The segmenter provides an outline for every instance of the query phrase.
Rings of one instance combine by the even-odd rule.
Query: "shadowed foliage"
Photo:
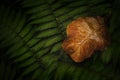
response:
[[[119,74],[120,74],[120,39],[119,41],[120,34],[120,30],[119,32],[120,27],[119,20],[120,22],[119,11],[120,5],[119,7],[120,0],[62,0],[5,0],[2,2],[0,2],[0,55],[1,53],[0,60],[0,80],[120,80]],[[100,16],[105,17],[106,22],[105,23],[111,38],[111,43],[107,49],[105,51],[101,52],[96,51],[94,55],[90,58],[81,63],[76,63],[71,60],[65,53],[62,49],[61,45],[63,41],[66,37],[66,26],[73,20],[79,17],[83,17],[86,16]]]

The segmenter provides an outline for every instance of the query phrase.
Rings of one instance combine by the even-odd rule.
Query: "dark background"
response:
[[[0,80],[27,80],[25,79],[32,80],[86,80],[120,80],[119,74],[120,74],[120,39],[120,11],[120,0],[3,0],[5,1],[0,1]],[[105,21],[105,24],[108,30],[111,41],[111,43],[106,50],[102,52],[96,51],[94,55],[90,58],[81,63],[76,63],[71,60],[64,52],[61,47],[62,41],[65,39],[66,35],[66,26],[73,20],[79,17],[84,17],[87,16],[94,16],[92,17],[99,16],[104,17]]]

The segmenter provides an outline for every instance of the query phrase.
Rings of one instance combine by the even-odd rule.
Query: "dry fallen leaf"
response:
[[[110,42],[107,36],[107,32],[105,26],[104,27],[104,22],[103,18],[102,18],[98,16],[99,17],[93,18],[95,17],[84,17],[84,18],[82,17],[75,20],[70,23],[67,27],[67,39],[65,39],[62,45],[62,46],[64,50],[72,59],[73,60],[76,62],[81,62],[87,58],[88,58],[92,55],[95,50],[100,50],[100,51],[104,50],[109,43]]]

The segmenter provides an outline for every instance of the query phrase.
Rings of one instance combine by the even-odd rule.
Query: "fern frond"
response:
[[[16,64],[13,66],[16,67],[20,72],[19,77],[18,75],[17,80],[21,80],[25,79],[32,80],[65,80],[63,79],[70,80],[118,80],[120,79],[119,75],[120,71],[119,66],[120,68],[120,49],[119,44],[120,42],[118,38],[120,37],[119,33],[119,24],[120,18],[118,18],[119,14],[118,12],[119,6],[115,7],[112,6],[118,5],[119,2],[116,0],[113,5],[112,3],[107,0],[68,0],[69,1],[63,0],[13,0],[13,4],[5,5],[9,3],[5,3],[7,0],[1,5],[0,6],[0,50],[1,50],[6,47],[4,55],[2,52],[2,55],[6,57],[8,62],[9,60],[11,64],[5,64],[4,65],[4,61],[0,61],[0,68],[4,71],[0,71],[2,72],[2,76],[7,76],[6,79],[7,80],[7,78],[13,80],[14,76],[16,76],[15,69],[11,68],[11,65],[12,64]],[[109,32],[111,37],[111,45],[103,52],[96,52],[96,54],[82,63],[76,64],[78,63],[75,63],[66,55],[61,46],[63,41],[66,37],[66,26],[73,20],[79,17],[88,16],[104,16],[109,15],[112,14],[111,17],[110,22],[105,23],[110,25],[109,27],[107,26]],[[11,75],[10,77],[10,73],[12,73]]]

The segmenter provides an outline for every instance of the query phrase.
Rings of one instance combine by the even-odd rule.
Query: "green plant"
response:
[[[1,59],[0,66],[3,65],[3,69],[1,66],[0,70],[8,69],[5,74],[1,73],[5,71],[0,72],[4,77],[7,77],[6,80],[9,80],[9,76],[13,75],[18,77],[15,77],[12,79],[16,80],[22,80],[26,79],[31,80],[65,80],[63,79],[70,80],[120,80],[119,74],[120,72],[120,49],[119,45],[120,43],[119,36],[120,38],[119,25],[119,18],[119,1],[115,0],[116,1],[104,0],[58,0],[14,0],[8,1],[10,0],[5,0],[0,6],[0,43]],[[110,17],[110,21],[106,22],[108,30],[110,35],[111,41],[111,45],[103,52],[95,52],[96,54],[94,55],[89,59],[81,63],[74,63],[64,52],[61,47],[62,42],[66,36],[66,27],[72,20],[82,16],[98,16],[96,15],[102,16],[111,15]],[[14,69],[8,66],[16,67]],[[14,74],[15,72],[19,74]],[[8,77],[6,75],[7,73]]]

